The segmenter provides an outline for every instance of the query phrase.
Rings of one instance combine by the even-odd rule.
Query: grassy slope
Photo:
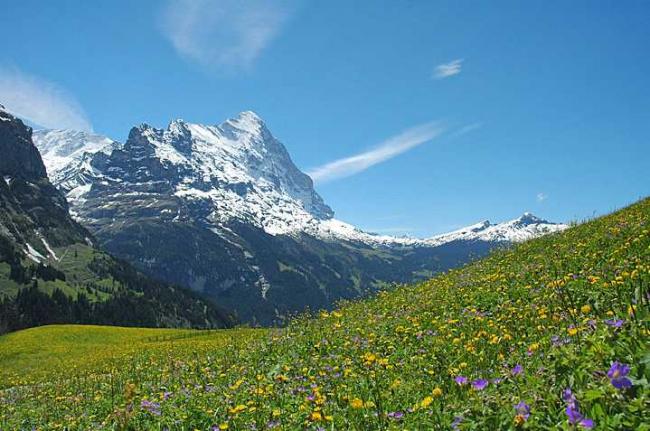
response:
[[[189,342],[168,352],[149,348],[123,362],[108,375],[95,375],[80,379],[60,380],[76,372],[43,373],[49,381],[36,387],[13,388],[0,393],[0,400],[6,407],[0,414],[0,428],[41,427],[152,429],[210,429],[213,425],[235,430],[279,425],[283,429],[448,429],[454,424],[461,429],[572,429],[565,413],[568,404],[560,394],[571,387],[582,415],[593,420],[598,429],[649,429],[650,418],[648,293],[650,281],[650,200],[645,200],[624,210],[559,234],[538,239],[414,286],[403,287],[365,301],[343,304],[340,310],[314,319],[298,319],[288,328],[251,342],[238,336],[229,337],[221,349],[204,342]],[[630,365],[631,389],[617,390],[606,374],[614,360]],[[454,382],[458,376],[487,380],[487,387],[480,390]],[[530,409],[530,416],[516,414],[515,405],[523,401]],[[511,372],[518,363],[522,368],[521,375]],[[619,328],[606,323],[621,320]]]
[[[77,293],[82,289],[90,301],[99,301],[107,299],[111,294],[95,289],[87,289],[83,287],[88,283],[92,283],[105,289],[110,292],[115,288],[115,282],[112,277],[108,276],[101,278],[89,268],[89,264],[95,259],[110,259],[106,254],[84,244],[77,243],[64,247],[55,248],[55,253],[59,256],[60,260],[49,259],[48,264],[66,274],[66,281],[61,280],[47,281],[38,278],[39,288],[43,291],[51,294],[55,288],[59,288],[69,296],[76,298]],[[5,263],[0,263],[0,298],[3,295],[14,296],[20,287],[26,287],[28,283],[21,285],[9,279],[9,266]],[[27,259],[23,261],[25,266],[34,265],[32,261]]]

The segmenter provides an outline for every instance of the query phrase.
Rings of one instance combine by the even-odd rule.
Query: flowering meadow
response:
[[[649,348],[650,254],[650,198],[615,213],[574,227],[562,233],[536,239],[413,286],[400,286],[368,299],[341,304],[337,310],[296,318],[287,328],[275,330],[226,330],[174,340],[133,340],[132,349],[117,360],[86,353],[95,369],[81,368],[87,358],[70,355],[55,367],[46,361],[43,370],[2,376],[0,429],[232,430],[390,430],[394,429],[431,430],[563,429],[650,430],[650,353]],[[3,366],[13,358],[0,356]],[[12,335],[19,343],[21,332]]]

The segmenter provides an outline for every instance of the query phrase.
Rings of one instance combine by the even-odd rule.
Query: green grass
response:
[[[198,340],[217,347],[226,339],[235,336],[247,337],[264,331],[241,330],[225,331],[219,330],[164,329],[154,328],[136,328],[84,325],[50,325],[11,333],[0,337],[0,388],[17,385],[22,385],[46,382],[62,374],[62,370],[66,370],[66,375],[75,375],[83,373],[96,373],[109,370],[143,351],[167,350]]]
[[[61,247],[54,250],[60,260],[49,259],[48,264],[66,274],[66,281],[59,280],[47,281],[38,278],[39,290],[51,294],[55,289],[59,289],[69,297],[76,298],[81,288],[90,301],[102,301],[108,299],[111,295],[106,292],[95,290],[89,291],[82,287],[89,283],[105,288],[109,293],[114,287],[114,282],[112,278],[99,278],[97,274],[90,270],[89,265],[94,258],[107,259],[108,255],[83,244],[75,244],[65,247]],[[19,289],[26,285],[20,285],[9,278],[10,268],[7,263],[0,263],[0,296],[15,296]],[[28,266],[35,263],[25,258],[24,264]]]
[[[53,359],[69,353],[47,355],[58,337],[45,337],[42,342],[44,365],[30,370],[14,366],[13,387],[0,392],[0,429],[202,429],[307,429],[311,430],[428,429],[494,430],[501,429],[580,430],[592,420],[596,430],[650,430],[649,288],[650,284],[650,200],[646,199],[617,213],[503,251],[420,284],[396,288],[366,300],[342,304],[336,312],[298,318],[287,329],[264,332],[225,331],[175,342],[149,342],[147,336],[129,343],[135,347],[117,362],[104,353],[95,370],[77,368],[87,363],[84,353],[72,354],[58,362]],[[607,373],[616,362],[629,366],[629,373],[617,380]],[[29,330],[10,335],[12,344],[20,349]],[[581,419],[572,425],[566,413],[567,406],[580,411]],[[24,360],[34,364],[26,347]],[[0,360],[2,368],[13,359]],[[34,339],[32,349],[42,343]],[[569,388],[572,396],[562,395]]]
[[[9,278],[10,272],[11,270],[10,265],[4,262],[0,262],[0,299],[4,296],[14,296],[19,290],[21,286],[17,283]]]

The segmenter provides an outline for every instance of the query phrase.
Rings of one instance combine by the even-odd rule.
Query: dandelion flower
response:
[[[355,398],[350,401],[350,404],[353,409],[362,409],[364,404],[362,400],[358,398]]]

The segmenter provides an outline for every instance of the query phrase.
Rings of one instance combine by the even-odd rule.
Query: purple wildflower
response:
[[[574,425],[576,424],[583,428],[588,429],[594,428],[594,423],[592,419],[587,418],[580,412],[578,403],[575,397],[570,388],[567,388],[563,391],[562,396],[563,400],[567,403],[567,407],[565,411],[568,418],[570,424]]]
[[[613,386],[618,389],[626,389],[632,386],[632,382],[627,376],[630,371],[630,367],[617,361],[615,361],[611,366],[607,374],[610,381]]]
[[[563,392],[562,394],[562,398],[565,402],[570,403],[575,403],[576,401],[575,397],[573,394],[571,389],[570,388],[566,388]]]
[[[551,337],[551,339],[552,345],[555,347],[559,347],[570,343],[571,341],[570,339],[566,338],[562,338],[556,335],[555,335]]]
[[[464,385],[468,383],[468,381],[467,377],[459,375],[460,376],[456,376],[454,380],[459,385]]]
[[[451,425],[453,430],[458,430],[459,428],[460,423],[462,422],[463,418],[462,416],[456,416],[455,415],[454,420]]]
[[[569,423],[574,424],[581,420],[583,417],[576,405],[573,402],[566,407],[566,414],[568,418],[569,422]]]
[[[524,401],[520,401],[519,403],[514,406],[518,416],[520,416],[523,420],[527,420],[529,418],[530,414],[530,406],[527,405]]]
[[[472,387],[474,390],[481,391],[485,389],[488,386],[489,382],[487,379],[477,379],[473,381],[472,382]]]
[[[579,423],[580,426],[586,429],[592,429],[594,426],[594,422],[593,420],[588,418],[583,418]]]
[[[608,319],[604,321],[605,324],[616,329],[620,328],[624,325],[625,321],[622,319]]]
[[[512,368],[511,373],[514,376],[518,376],[522,374],[523,372],[523,367],[521,364],[517,364]]]
[[[588,429],[593,428],[594,424],[593,420],[588,418],[584,417],[580,411],[576,403],[572,403],[567,406],[566,410],[566,414],[568,418],[570,424],[574,425],[576,424],[583,428]]]
[[[404,414],[404,413],[400,411],[397,411],[393,412],[389,412],[387,415],[388,417],[396,420],[400,420],[403,418]]]
[[[159,403],[148,401],[150,400],[142,399],[140,407],[144,410],[145,410],[154,415],[159,416],[161,415],[160,407]]]

